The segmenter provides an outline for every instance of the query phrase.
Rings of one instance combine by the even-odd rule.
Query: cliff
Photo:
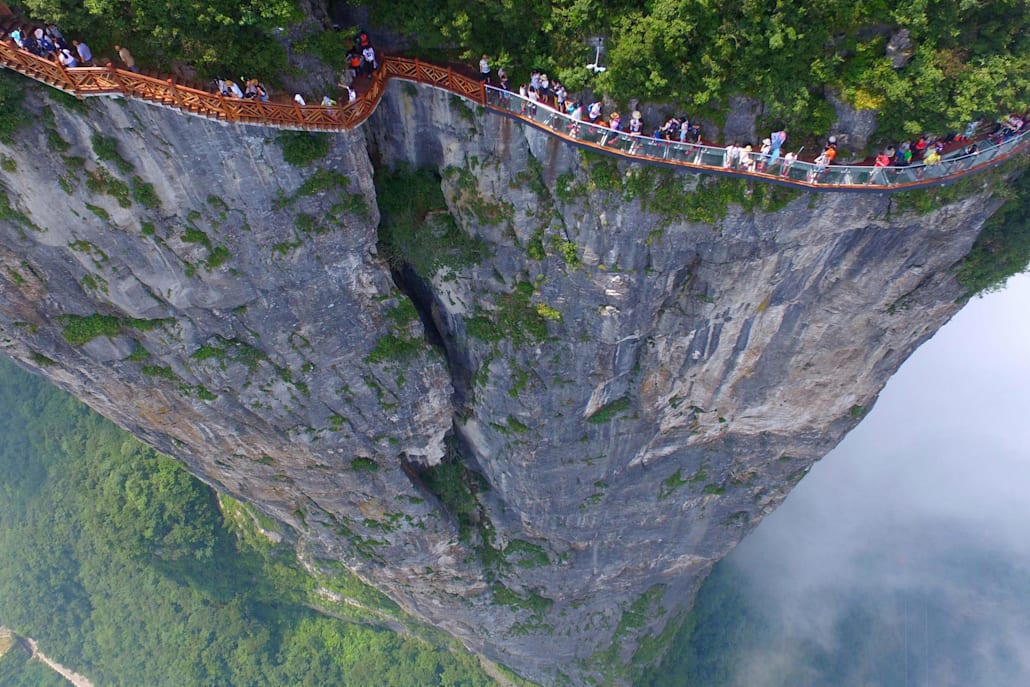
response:
[[[618,163],[579,151],[509,119],[480,113],[452,95],[394,82],[373,118],[356,131],[333,136],[328,156],[304,170],[289,166],[269,130],[219,124],[139,103],[100,99],[70,110],[35,88],[26,102],[38,120],[1,151],[7,204],[0,203],[0,326],[4,351],[188,466],[199,477],[294,527],[305,558],[339,560],[418,617],[451,633],[483,654],[543,683],[627,682],[637,662],[653,659],[707,571],[784,498],[791,487],[858,422],[894,369],[961,306],[952,271],[998,204],[987,189],[920,215],[892,196],[815,195]],[[446,210],[425,199],[442,190]]]

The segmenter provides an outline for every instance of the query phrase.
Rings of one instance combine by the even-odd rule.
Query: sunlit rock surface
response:
[[[919,216],[888,195],[776,195],[678,172],[653,173],[591,156],[509,119],[483,113],[447,94],[394,81],[375,116],[359,130],[334,136],[329,156],[305,170],[285,164],[274,131],[215,123],[135,102],[95,99],[84,112],[69,111],[31,92],[40,121],[1,152],[12,160],[1,177],[11,207],[0,224],[0,324],[5,352],[70,391],[159,449],[181,459],[201,478],[296,528],[308,555],[340,560],[417,616],[457,636],[468,646],[544,684],[583,683],[592,676],[624,682],[639,639],[657,635],[688,606],[701,579],[862,416],[894,369],[961,306],[952,271],[997,203],[985,192]],[[406,166],[436,171],[458,228],[487,247],[481,261],[418,274],[379,257],[373,160],[385,169]],[[458,457],[478,498],[462,515],[438,499],[433,466]],[[99,160],[90,139],[96,132],[113,138],[124,163]],[[161,207],[148,208],[133,189],[152,182]],[[728,194],[760,207],[718,206]],[[713,204],[667,202],[681,193]],[[652,639],[641,656],[654,656],[661,643]],[[53,145],[55,131],[71,146]]]

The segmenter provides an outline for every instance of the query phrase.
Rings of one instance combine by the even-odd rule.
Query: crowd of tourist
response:
[[[55,23],[33,23],[25,24],[15,17],[9,17],[0,31],[0,39],[10,40],[18,47],[38,57],[58,64],[66,69],[96,66],[99,62],[95,59],[90,47],[85,41],[75,40],[68,41]],[[130,71],[138,72],[134,58],[128,48],[115,44],[113,48],[123,66]],[[103,60],[103,65],[110,64],[110,60]]]
[[[73,40],[69,42],[56,24],[37,22],[26,23],[11,15],[0,28],[0,40],[10,40],[18,47],[40,58],[56,63],[67,69],[98,66],[107,66],[113,63],[108,59],[96,59],[89,45],[83,40]],[[354,45],[348,52],[346,58],[348,68],[337,85],[345,95],[344,107],[356,103],[359,96],[354,83],[360,74],[370,79],[379,67],[377,54],[368,33],[362,28],[354,38]],[[271,98],[269,90],[259,79],[241,77],[238,81],[217,76],[211,83],[213,90],[225,98],[236,98],[261,102],[269,102]],[[135,59],[128,48],[115,44],[113,49],[121,66],[135,73],[139,72]],[[319,105],[329,108],[338,107],[338,101],[326,94]],[[296,93],[292,101],[304,107],[307,103],[302,94]]]
[[[673,116],[649,129],[640,112],[635,110],[627,122],[616,110],[606,115],[602,101],[598,100],[586,105],[582,100],[571,97],[564,86],[541,71],[533,70],[528,81],[518,87],[520,114],[536,118],[541,105],[564,115],[569,135],[579,139],[584,121],[606,130],[598,137],[601,145],[617,143],[623,134],[635,137],[628,151],[635,155],[643,146],[674,142],[683,143],[688,154],[703,145],[700,122],[683,115]],[[964,133],[954,132],[941,136],[927,134],[886,147],[876,154],[872,166],[882,173],[871,172],[867,184],[886,182],[884,173],[917,164],[916,177],[921,178],[928,168],[940,164],[946,152],[959,151],[967,160],[963,169],[973,165],[980,150],[973,138],[986,132],[991,143],[1001,143],[1025,131],[1026,119],[1014,113],[996,123],[981,121],[972,122]],[[771,133],[759,144],[731,142],[724,147],[722,162],[723,169],[772,174],[787,175],[803,150],[782,152],[788,131],[780,130]],[[807,175],[808,182],[816,182],[833,165],[838,153],[837,136],[829,136],[813,160]],[[510,100],[505,93],[513,93],[506,71],[501,67],[497,72],[497,87],[504,105],[510,108]],[[480,62],[480,77],[488,85],[492,85],[492,75],[488,58],[485,54]],[[544,123],[554,127],[557,118],[546,117]]]
[[[553,126],[565,124],[571,137],[579,138],[584,121],[602,130],[600,145],[611,145],[623,139],[623,134],[633,137],[629,152],[634,155],[644,145],[659,145],[671,142],[684,144],[688,153],[704,146],[700,122],[683,115],[669,117],[649,130],[637,109],[626,120],[616,110],[606,114],[603,102],[598,100],[588,103],[571,96],[563,85],[540,70],[532,70],[528,81],[518,87],[520,114],[536,117],[541,105],[550,114],[544,123]],[[1027,125],[1024,116],[1013,114],[995,123],[978,121],[971,123],[965,132],[939,136],[927,134],[886,147],[875,154],[867,184],[884,183],[891,172],[919,163],[917,178],[942,161],[944,153],[959,150],[968,160],[964,168],[974,165],[980,147],[972,140],[984,132],[991,143],[1001,143],[1024,132]],[[0,26],[0,38],[12,40],[19,48],[69,69],[94,66],[98,63],[87,43],[79,40],[68,41],[55,23],[25,24],[13,17]],[[782,152],[787,136],[786,129],[771,133],[758,144],[731,142],[723,149],[722,168],[786,176],[803,150]],[[355,104],[359,96],[355,87],[360,76],[371,80],[379,65],[378,56],[367,31],[360,29],[346,55],[346,69],[337,86],[346,93],[344,107]],[[214,90],[223,97],[266,102],[271,99],[269,91],[258,78],[238,80],[216,78],[213,82]],[[837,137],[829,136],[807,171],[808,180],[815,183],[834,164],[838,150]],[[512,93],[510,80],[503,67],[494,71],[488,55],[484,54],[479,62],[478,76],[487,87],[496,84],[502,94]],[[126,47],[113,45],[120,62],[128,71],[139,72],[134,57]],[[319,104],[331,110],[338,107],[338,101],[326,94]],[[296,92],[292,101],[301,107],[308,104],[303,95]],[[565,119],[552,116],[558,113],[565,114]]]

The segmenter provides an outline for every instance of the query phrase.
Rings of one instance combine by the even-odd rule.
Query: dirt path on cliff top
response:
[[[59,674],[75,687],[95,687],[93,683],[86,677],[75,672],[50,659],[38,649],[38,646],[34,639],[27,638],[22,638],[31,651],[32,658],[37,659]]]

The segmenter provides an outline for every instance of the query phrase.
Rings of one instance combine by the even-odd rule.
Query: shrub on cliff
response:
[[[316,161],[325,157],[329,150],[330,140],[327,134],[293,131],[284,131],[277,136],[276,141],[282,149],[284,160],[294,166],[304,166]]]
[[[0,73],[0,142],[9,143],[14,140],[14,135],[18,130],[32,121],[31,115],[23,108],[22,103],[24,96],[24,77],[3,69]]]

